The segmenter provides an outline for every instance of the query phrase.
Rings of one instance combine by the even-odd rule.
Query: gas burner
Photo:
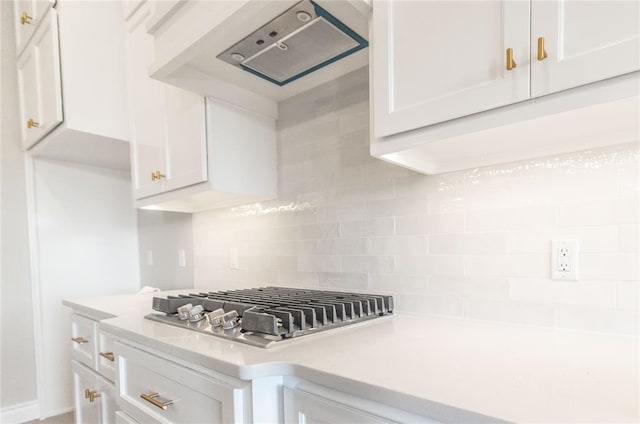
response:
[[[144,318],[261,347],[267,347],[275,342],[291,338],[314,333],[392,314],[394,307],[393,296],[381,295],[274,287],[202,293],[153,298],[153,309],[164,314],[149,314]]]

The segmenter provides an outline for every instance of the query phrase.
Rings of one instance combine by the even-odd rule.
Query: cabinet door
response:
[[[15,25],[16,41],[16,55],[20,55],[33,35],[41,20],[45,19],[46,14],[52,6],[52,2],[48,0],[14,0]]]
[[[345,423],[354,424],[358,423],[367,424],[372,424],[391,423],[392,421],[375,416],[363,411],[344,405],[304,392],[284,387],[284,420],[285,424],[332,424]]]
[[[57,15],[56,10],[51,10],[45,21],[41,23],[28,48],[23,54],[18,62],[18,71],[21,114],[22,141],[25,148],[31,147],[62,122],[63,118],[60,67]]]
[[[75,424],[101,424],[101,404],[102,394],[98,385],[98,376],[92,371],[76,361],[72,361],[72,365],[74,392]],[[89,392],[99,395],[99,397],[90,397]]]
[[[514,0],[478,1],[389,1],[374,1],[373,10],[372,52],[375,136],[382,137],[437,123],[524,100],[529,97],[529,1]],[[507,49],[512,49],[515,68],[507,70]]]
[[[532,53],[531,86],[532,96],[536,97],[631,72],[640,69],[640,3],[636,1],[614,1],[610,0],[592,1],[533,0],[531,8],[531,37]],[[547,58],[538,57],[538,41],[539,37],[544,37],[544,48]]]
[[[150,175],[158,171],[165,175],[166,114],[165,105],[165,91],[164,84],[149,77],[148,68],[153,59],[153,38],[146,33],[144,22],[149,16],[148,5],[143,5],[144,9],[135,17],[129,32],[127,50],[128,62],[127,69],[129,102],[132,132],[131,148],[132,164],[132,174],[135,198],[141,198],[162,192],[163,180],[154,180]]]
[[[165,191],[184,187],[207,180],[207,144],[205,102],[205,98],[171,86],[166,86],[166,100],[167,150]]]
[[[100,416],[101,424],[116,424],[116,404],[117,392],[114,383],[100,376],[97,376],[97,386],[100,393]]]

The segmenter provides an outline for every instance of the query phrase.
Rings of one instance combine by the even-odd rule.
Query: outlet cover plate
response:
[[[559,280],[578,281],[579,262],[578,260],[579,248],[579,240],[552,240],[551,245],[551,280]]]

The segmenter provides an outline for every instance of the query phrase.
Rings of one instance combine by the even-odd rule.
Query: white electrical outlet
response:
[[[154,262],[153,255],[153,251],[151,250],[147,250],[147,265],[152,266]]]
[[[230,268],[234,270],[238,270],[239,268],[239,258],[238,260],[239,253],[239,249],[237,248],[230,248]]]
[[[578,253],[579,244],[578,240],[552,240],[551,245],[551,278],[554,280],[578,280]]]

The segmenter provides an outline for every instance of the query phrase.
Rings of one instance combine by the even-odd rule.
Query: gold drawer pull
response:
[[[27,12],[26,11],[21,14],[20,21],[22,25],[29,24],[31,24],[31,22],[33,18],[27,14]]]
[[[76,343],[80,344],[84,344],[89,342],[89,340],[87,340],[82,337],[75,337],[77,338],[72,338],[70,339]]]
[[[101,397],[101,394],[97,391],[93,391],[89,389],[85,389],[85,398],[90,400],[89,401],[90,403],[94,402],[96,398]]]
[[[506,51],[506,71],[510,71],[516,67],[517,65],[513,58],[513,49],[509,47]]]
[[[113,353],[111,352],[100,352],[99,355],[103,357],[112,362],[113,362],[115,358]]]
[[[29,129],[40,126],[39,125],[38,121],[37,123],[33,118],[30,118],[27,122],[27,128]]]
[[[544,45],[544,37],[539,37],[537,40],[537,59],[538,61],[542,61],[546,58],[548,57]]]
[[[154,392],[146,394],[141,394],[140,397],[148,402],[161,409],[166,410],[169,405],[173,404],[174,400],[167,400],[160,398],[158,393]]]

